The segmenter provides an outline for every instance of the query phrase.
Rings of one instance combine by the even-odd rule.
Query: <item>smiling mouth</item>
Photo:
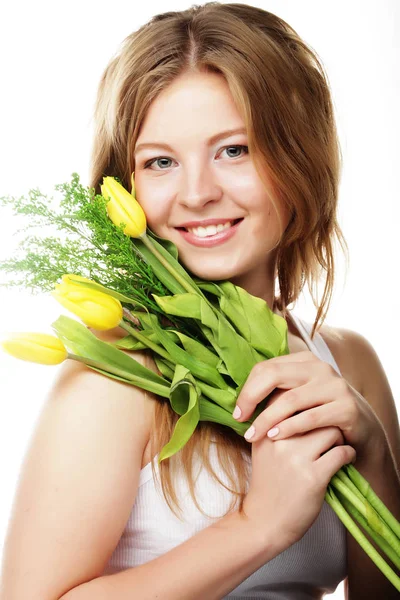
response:
[[[203,238],[210,237],[214,236],[221,232],[229,229],[244,219],[240,218],[230,221],[229,221],[215,225],[209,225],[205,227],[200,226],[196,227],[187,228],[183,227],[177,227],[176,229],[183,231],[189,232],[197,237]]]

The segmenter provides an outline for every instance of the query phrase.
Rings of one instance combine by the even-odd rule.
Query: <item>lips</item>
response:
[[[192,245],[200,247],[212,247],[223,243],[229,240],[233,236],[234,236],[240,225],[243,220],[243,218],[235,220],[227,219],[212,219],[200,222],[199,221],[195,222],[186,223],[185,226],[191,228],[206,227],[210,225],[215,225],[233,222],[232,226],[216,233],[213,235],[209,235],[200,237],[193,232],[181,227],[175,228],[186,241]]]
[[[206,227],[212,225],[224,224],[228,222],[235,222],[241,219],[239,218],[213,218],[207,219],[200,221],[192,221],[184,223],[176,227],[178,229],[187,229],[199,227]]]

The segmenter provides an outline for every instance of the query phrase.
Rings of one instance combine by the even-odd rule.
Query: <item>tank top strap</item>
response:
[[[289,311],[288,313],[311,352],[312,352],[322,360],[329,363],[340,375],[341,373],[336,361],[331,351],[320,333],[316,331],[313,339],[311,338],[312,324],[302,319]]]

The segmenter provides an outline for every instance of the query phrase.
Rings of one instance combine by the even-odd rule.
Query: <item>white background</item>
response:
[[[361,332],[373,345],[385,369],[398,407],[400,403],[400,376],[397,342],[400,332],[398,289],[398,245],[400,216],[398,182],[399,163],[400,35],[400,5],[395,1],[281,1],[252,2],[282,17],[315,49],[326,67],[332,89],[344,159],[344,167],[340,193],[340,222],[350,248],[350,266],[345,280],[343,258],[338,256],[338,276],[335,294],[327,320],[329,324]],[[125,37],[156,13],[189,8],[189,3],[170,0],[167,4],[150,0],[135,8],[132,0],[47,2],[40,0],[33,2],[13,0],[3,9],[0,42],[1,84],[0,105],[0,195],[21,195],[34,186],[50,194],[55,184],[69,180],[72,172],[77,171],[86,184],[91,140],[91,119],[97,84],[107,63]],[[60,367],[46,367],[18,361],[2,353],[0,357],[0,451],[2,486],[0,501],[0,552],[3,543],[19,471],[29,439],[49,388]],[[52,333],[50,325],[62,311],[54,299],[1,289],[0,332],[34,330]],[[3,211],[0,217],[0,260],[10,256],[15,240],[16,221]],[[298,303],[295,313],[310,321],[314,320],[314,308],[308,295]],[[331,598],[344,598],[341,584]]]

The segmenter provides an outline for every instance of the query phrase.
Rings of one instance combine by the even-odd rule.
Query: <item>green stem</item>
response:
[[[153,255],[165,268],[173,277],[177,283],[183,287],[187,292],[196,294],[201,296],[218,319],[222,323],[233,330],[235,334],[241,337],[220,309],[214,306],[197,286],[191,284],[172,266],[158,250],[149,236],[145,231],[144,235],[139,238],[147,248]],[[208,328],[199,324],[199,328],[201,332],[208,340],[214,349],[218,351],[218,347],[215,341],[213,332],[207,335]]]
[[[165,386],[135,375],[127,371],[125,371],[109,364],[104,364],[98,361],[85,357],[71,353],[68,353],[67,358],[80,362],[88,366],[101,371],[107,374],[114,375],[127,383],[152,392],[165,398],[169,398],[170,388],[167,381]]]
[[[350,501],[366,520],[371,528],[385,539],[389,543],[396,553],[400,556],[400,541],[375,510],[366,498],[360,500],[335,474],[329,484],[337,489]]]
[[[367,539],[351,518],[336,496],[331,485],[329,485],[325,496],[325,500],[332,508],[351,534],[375,564],[399,592],[400,590],[400,579]]]
[[[190,293],[194,293],[198,294],[198,291],[179,274],[160,253],[152,242],[151,238],[145,233],[139,238],[159,261],[171,274],[175,279],[186,291]]]
[[[367,499],[376,511],[388,525],[400,541],[400,523],[384,504],[376,494],[368,482],[357,470],[353,465],[349,464],[344,466],[343,470],[345,471],[350,479],[358,489],[363,496]]]
[[[340,478],[343,483],[362,501],[364,501],[364,496],[354,484],[345,472],[343,468],[341,468],[336,474],[336,476]]]
[[[372,529],[364,518],[358,510],[337,490],[337,495],[339,500],[350,515],[352,515],[354,519],[360,523],[364,529],[380,548],[388,557],[396,567],[400,570],[400,557],[391,547],[382,536],[381,536]]]
[[[124,329],[139,341],[159,355],[168,360],[171,361],[171,358],[169,354],[163,347],[158,345],[153,342],[147,337],[140,333],[140,331],[129,326],[126,322],[122,320],[119,324],[120,327]]]

